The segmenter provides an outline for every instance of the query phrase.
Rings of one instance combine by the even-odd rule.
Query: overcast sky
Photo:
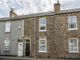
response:
[[[53,8],[53,4],[58,0],[0,0],[0,17],[8,17],[9,15],[10,7],[14,8],[16,13],[19,15],[22,15],[35,13],[46,12],[55,10]],[[69,9],[80,8],[80,0],[60,0],[61,5],[61,9],[64,10],[65,9]]]

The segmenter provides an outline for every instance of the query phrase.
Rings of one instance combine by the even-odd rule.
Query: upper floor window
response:
[[[77,17],[75,16],[68,16],[68,30],[77,30]]]
[[[6,22],[5,25],[5,32],[10,32],[10,27],[11,23],[10,22]]]
[[[79,51],[78,44],[78,39],[76,38],[70,38],[69,41],[69,52],[71,53],[75,53]]]
[[[10,50],[10,41],[7,37],[4,41],[4,50]]]
[[[46,38],[40,38],[39,41],[39,52],[47,52],[47,42]]]
[[[46,31],[46,24],[47,20],[46,22],[46,17],[41,17],[43,18],[39,18],[39,31]]]

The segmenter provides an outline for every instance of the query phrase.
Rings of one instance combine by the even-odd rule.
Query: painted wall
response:
[[[23,37],[24,28],[23,25],[24,25],[24,20],[9,21],[11,22],[11,29],[9,33],[7,33],[5,32],[5,23],[6,23],[6,21],[5,22],[0,22],[0,51],[1,51],[1,55],[6,55],[7,54],[7,55],[17,55],[18,53],[17,53],[17,40],[18,40],[18,38]],[[4,51],[4,40],[7,38],[10,39],[11,42],[10,43],[11,43],[10,50],[9,52],[6,52]],[[21,26],[19,27],[19,26]],[[21,27],[21,28],[20,27]],[[20,29],[19,28],[20,28]]]

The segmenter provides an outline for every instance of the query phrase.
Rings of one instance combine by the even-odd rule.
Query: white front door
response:
[[[18,56],[23,56],[23,42],[18,42]]]

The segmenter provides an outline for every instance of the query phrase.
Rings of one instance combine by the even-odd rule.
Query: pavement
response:
[[[6,56],[0,56],[0,60],[80,60],[80,59],[60,59],[48,58],[37,58],[25,57],[18,57]]]
[[[25,57],[18,57],[6,56],[0,56],[0,60],[7,60],[5,59],[10,60],[31,60],[35,58]]]

